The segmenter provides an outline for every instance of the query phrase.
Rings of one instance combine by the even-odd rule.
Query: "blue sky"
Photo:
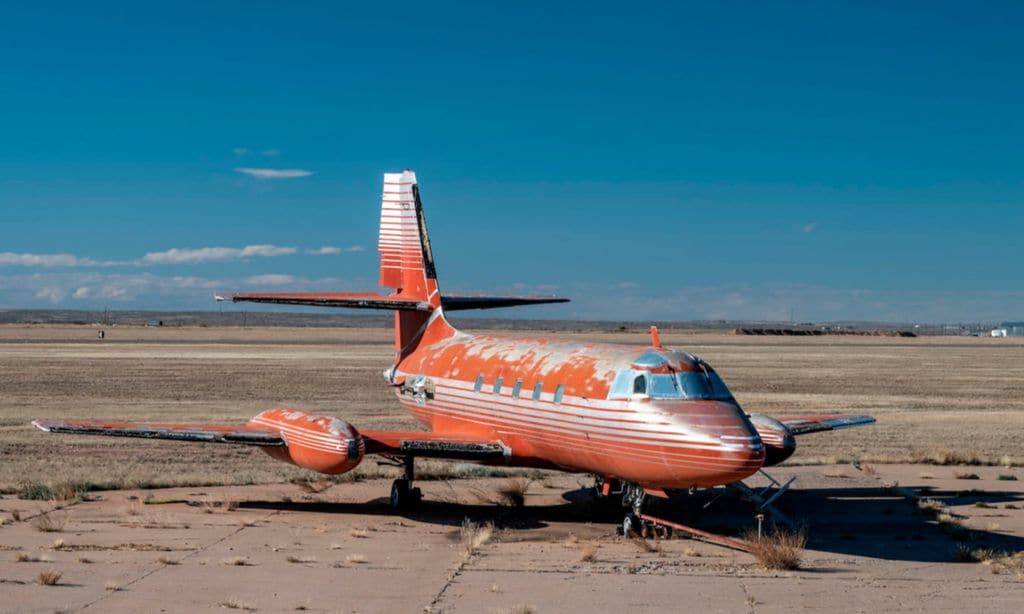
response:
[[[574,298],[570,305],[506,311],[509,316],[633,319],[857,319],[935,321],[1020,319],[1024,314],[1022,223],[1024,219],[1024,80],[1020,75],[1022,9],[1015,3],[788,3],[523,3],[400,3],[352,7],[333,2],[38,3],[6,7],[0,26],[0,308],[217,308],[209,299],[215,290],[375,290],[377,263],[375,248],[382,172],[414,168],[420,179],[443,290],[558,293]]]

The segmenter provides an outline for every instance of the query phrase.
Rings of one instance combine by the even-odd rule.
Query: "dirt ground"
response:
[[[798,476],[795,489],[783,496],[781,509],[806,524],[809,540],[798,571],[766,571],[748,554],[692,540],[628,540],[613,534],[618,515],[595,506],[580,476],[559,475],[532,482],[522,509],[488,502],[505,484],[505,478],[421,482],[427,499],[419,510],[397,516],[386,507],[386,479],[338,485],[320,494],[285,485],[94,492],[90,500],[52,511],[50,503],[0,498],[0,514],[9,521],[0,530],[0,580],[4,611],[190,612],[228,609],[330,612],[525,612],[660,611],[761,612],[1018,611],[1024,599],[1024,575],[999,562],[957,562],[958,542],[971,551],[1017,552],[1024,548],[1024,482],[996,479],[1016,470],[977,468],[978,480],[956,479],[954,468],[885,465],[872,475],[848,466],[779,469],[778,477]],[[718,531],[735,530],[751,523],[749,507],[725,497],[701,512],[711,493],[653,508]],[[462,541],[464,520],[495,525],[492,537],[469,555]],[[62,528],[54,533],[37,530],[38,515],[46,510]],[[937,502],[954,521],[940,521],[914,497]],[[60,572],[56,585],[39,585],[40,573]]]
[[[392,356],[390,329],[300,329],[112,328],[101,342],[91,326],[0,326],[0,490],[8,493],[0,501],[0,611],[192,611],[206,609],[306,610],[332,612],[523,612],[693,609],[711,611],[910,611],[1017,610],[1024,601],[1021,565],[1002,556],[1024,550],[1024,481],[1020,445],[1024,424],[1024,341],[980,338],[767,338],[663,330],[665,344],[695,352],[717,366],[746,410],[780,416],[839,411],[871,413],[880,419],[876,426],[802,437],[797,455],[772,475],[799,478],[779,502],[784,511],[807,526],[809,541],[800,571],[767,572],[748,554],[685,539],[643,543],[614,536],[621,511],[602,509],[588,495],[589,476],[533,473],[524,509],[496,504],[509,477],[476,477],[467,467],[430,464],[423,508],[400,517],[389,512],[384,499],[396,470],[369,461],[326,492],[313,493],[287,481],[314,476],[271,460],[255,450],[159,442],[45,435],[27,425],[34,417],[242,422],[265,408],[286,405],[332,414],[365,428],[415,428],[415,423],[398,408],[380,376]],[[733,534],[753,526],[751,506],[705,491],[653,510],[709,530]],[[86,500],[54,510],[54,502],[19,500],[13,495],[31,482],[56,483],[67,479],[130,489],[89,493]],[[470,556],[461,542],[464,520],[495,524],[494,536]],[[644,333],[566,332],[565,337],[636,343],[648,341]],[[883,463],[957,460],[953,455],[997,466],[933,466]],[[53,570],[62,576],[54,586],[39,584],[40,574]],[[38,531],[47,518],[60,531]]]
[[[91,326],[4,326],[0,326],[0,491],[15,492],[25,480],[49,481],[71,479],[118,486],[146,485],[249,484],[288,480],[303,473],[282,464],[266,462],[259,451],[226,447],[183,446],[179,443],[45,436],[29,426],[35,418],[118,419],[242,423],[266,408],[285,405],[339,416],[362,428],[417,429],[417,425],[397,404],[381,376],[393,356],[391,329],[235,328],[173,328],[113,327],[101,342]],[[864,412],[878,417],[877,426],[803,438],[791,464],[846,461],[909,462],[957,454],[999,464],[1024,462],[1019,440],[1024,428],[1024,340],[980,338],[769,338],[665,330],[664,344],[695,352],[716,365],[746,410],[780,416],[828,412]],[[649,343],[645,333],[565,332],[564,337],[628,343]],[[381,474],[371,462],[359,471],[370,476]]]

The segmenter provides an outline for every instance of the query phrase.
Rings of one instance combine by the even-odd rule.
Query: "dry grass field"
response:
[[[391,330],[358,328],[111,328],[100,342],[93,327],[0,325],[0,490],[14,492],[27,482],[83,481],[112,486],[276,483],[306,475],[297,469],[271,461],[256,450],[162,442],[43,435],[30,427],[32,418],[104,418],[133,420],[243,422],[271,406],[286,405],[337,415],[363,428],[416,428],[415,424],[395,403],[381,376],[391,357]],[[878,463],[970,459],[993,464],[1024,463],[1019,441],[1024,429],[1024,341],[1010,339],[928,337],[912,339],[856,337],[773,338],[663,330],[664,343],[697,353],[718,367],[747,411],[783,415],[843,411],[871,413],[879,419],[877,426],[805,437],[790,464],[859,460]],[[564,337],[627,343],[647,343],[647,333],[567,332]],[[376,464],[368,461],[356,474],[380,474]]]

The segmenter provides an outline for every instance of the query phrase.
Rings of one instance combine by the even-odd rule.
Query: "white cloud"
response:
[[[363,252],[367,249],[363,246],[355,245],[357,246],[352,246],[345,248],[345,250],[344,251],[352,253],[361,252]]]
[[[62,301],[66,295],[66,291],[60,287],[52,286],[47,286],[40,289],[35,295],[36,298],[43,299],[53,303],[58,303]]]
[[[0,254],[0,265],[8,265],[38,267],[56,267],[58,266],[71,267],[90,264],[96,264],[94,261],[81,259],[73,255],[67,254],[41,254],[19,253],[4,252]]]
[[[237,172],[251,176],[260,179],[285,179],[307,177],[315,173],[312,171],[301,169],[280,169],[239,167],[234,169]]]
[[[138,262],[142,264],[191,264],[242,259],[252,257],[272,257],[296,254],[297,249],[293,247],[282,247],[271,245],[252,245],[242,248],[216,247],[190,248],[174,248],[161,252],[154,252],[148,253]]]
[[[78,300],[85,299],[89,297],[91,292],[89,287],[85,286],[81,286],[76,289],[72,295],[72,298]]]
[[[266,157],[274,157],[280,155],[281,151],[275,148],[271,148],[262,151],[261,154]]]
[[[245,280],[249,285],[266,286],[289,285],[294,284],[296,280],[293,276],[284,274],[266,274],[262,275],[252,276]]]
[[[340,247],[330,246],[323,246],[316,249],[307,249],[304,253],[311,255],[336,255],[342,253],[342,249]]]
[[[805,225],[802,229],[803,233],[810,233],[815,231],[818,225],[816,221]]]
[[[247,155],[250,151],[246,148],[242,147],[237,147],[233,149],[233,153],[237,156],[243,156]]]

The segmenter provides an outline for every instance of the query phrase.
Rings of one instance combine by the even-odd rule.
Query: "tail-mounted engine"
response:
[[[261,448],[268,454],[276,459],[324,474],[341,474],[355,469],[364,457],[365,445],[362,437],[352,425],[338,418],[317,415],[296,409],[276,408],[261,413],[249,421],[248,426],[280,432],[287,446]]]
[[[793,435],[787,427],[779,421],[769,416],[762,414],[750,414],[749,419],[755,427],[765,447],[766,452],[764,466],[774,466],[788,459],[796,451],[796,441]]]

